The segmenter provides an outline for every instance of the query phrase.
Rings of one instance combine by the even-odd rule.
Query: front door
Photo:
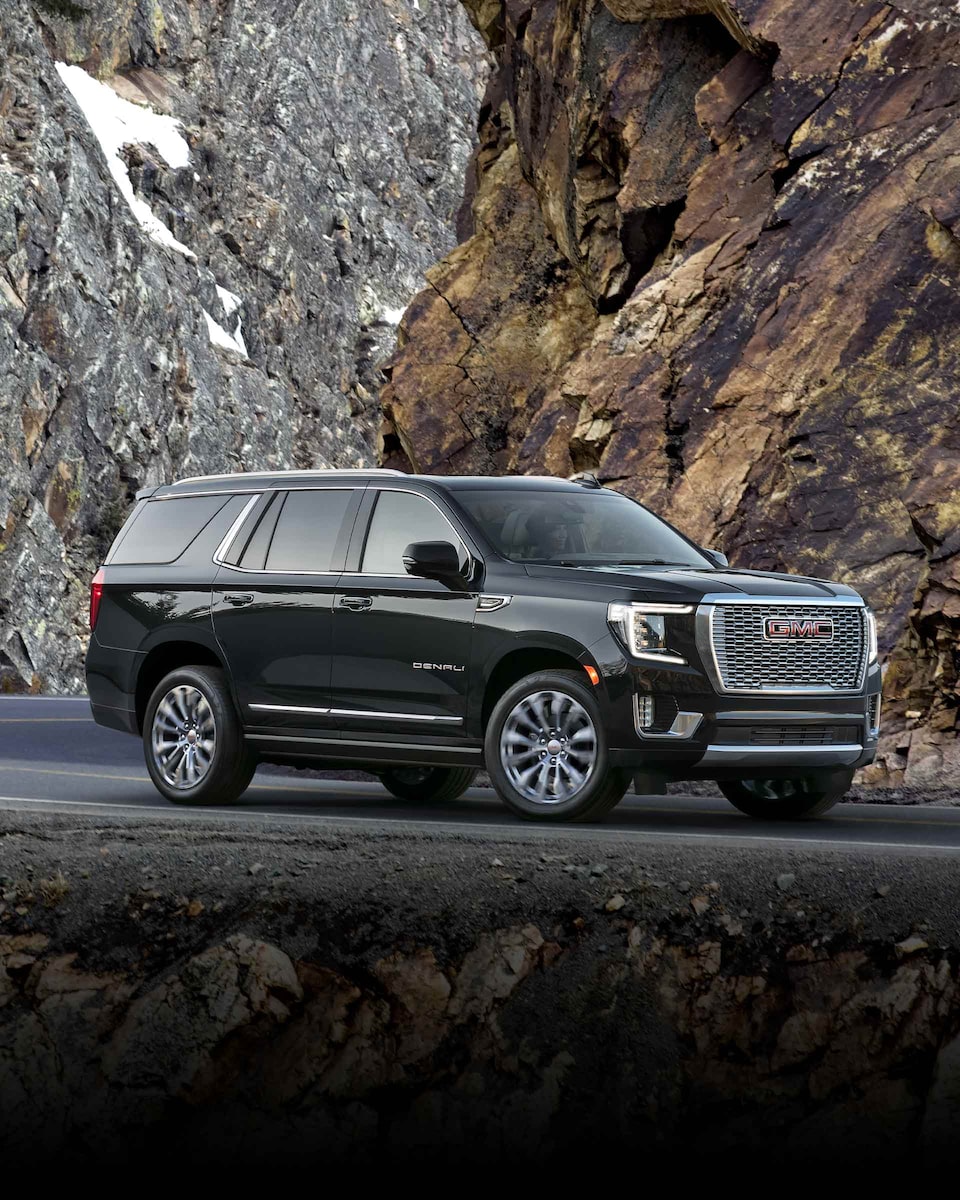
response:
[[[336,719],[330,715],[330,690],[333,605],[350,531],[363,492],[348,488],[325,487],[293,490],[273,496],[254,529],[239,533],[245,544],[232,548],[217,575],[213,593],[213,619],[215,632],[230,668],[244,725],[249,728],[296,730],[336,729]]]
[[[344,741],[376,737],[402,741],[463,738],[470,678],[470,654],[477,595],[469,582],[441,582],[408,575],[402,561],[403,551],[411,542],[445,540],[457,546],[465,569],[471,561],[462,539],[440,507],[423,495],[385,486],[376,494],[356,572],[345,572],[336,593],[333,618],[334,642],[331,706],[341,723]]]

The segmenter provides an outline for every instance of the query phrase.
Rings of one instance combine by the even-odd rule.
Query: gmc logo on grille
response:
[[[803,619],[774,617],[764,619],[764,639],[776,641],[811,640],[832,640],[834,635],[834,622],[830,619]]]

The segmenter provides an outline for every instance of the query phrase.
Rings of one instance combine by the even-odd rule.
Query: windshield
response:
[[[516,562],[579,566],[588,565],[646,564],[691,566],[702,569],[714,565],[678,534],[650,512],[621,494],[604,490],[563,491],[520,489],[458,490],[455,497],[501,556]]]

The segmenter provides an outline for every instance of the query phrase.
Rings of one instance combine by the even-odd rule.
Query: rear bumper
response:
[[[133,651],[103,646],[94,633],[91,637],[85,665],[86,684],[94,720],[100,725],[137,735],[139,731],[136,709],[136,674],[143,655]]]

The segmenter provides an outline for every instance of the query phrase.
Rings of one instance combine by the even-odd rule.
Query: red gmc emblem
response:
[[[834,625],[832,619],[806,619],[774,617],[764,619],[764,639],[778,641],[816,639],[814,640],[832,640],[834,635]]]

